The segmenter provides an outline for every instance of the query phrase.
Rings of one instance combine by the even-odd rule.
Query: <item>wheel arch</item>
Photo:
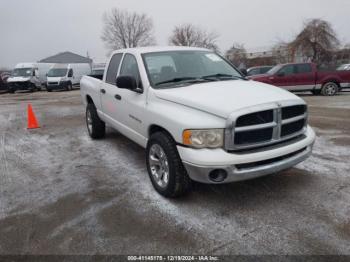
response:
[[[95,105],[93,100],[91,96],[90,95],[86,95],[85,100],[86,98],[86,103],[89,104],[94,104]]]
[[[148,138],[150,138],[153,134],[158,132],[162,132],[170,136],[173,140],[174,141],[176,141],[171,133],[165,128],[159,125],[155,124],[151,124],[148,129]]]

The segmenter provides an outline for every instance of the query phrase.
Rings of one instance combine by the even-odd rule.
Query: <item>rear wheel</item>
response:
[[[99,118],[95,105],[91,103],[90,102],[87,106],[86,111],[86,121],[88,132],[91,138],[96,139],[103,138],[105,135],[105,123]]]
[[[176,148],[176,145],[173,139],[167,134],[163,132],[157,132],[151,136],[146,149],[146,160],[148,172],[152,183],[157,192],[166,197],[177,197],[185,194],[191,189],[191,181],[184,167]]]
[[[328,82],[324,84],[321,90],[321,94],[324,96],[332,96],[336,95],[339,89],[338,84],[334,82]]]

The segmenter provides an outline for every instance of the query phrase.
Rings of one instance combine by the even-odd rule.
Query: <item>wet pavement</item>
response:
[[[196,184],[192,193],[180,199],[166,199],[157,194],[152,187],[145,167],[144,150],[112,129],[108,129],[106,139],[93,142],[87,135],[84,119],[84,108],[81,102],[80,94],[78,90],[70,92],[48,92],[5,94],[0,95],[0,254],[217,254],[350,254],[350,92],[333,97],[301,95],[309,103],[310,121],[318,136],[312,157],[296,167],[285,172],[249,181],[217,186]],[[32,104],[41,126],[40,129],[28,131],[26,127],[26,109],[28,102]]]

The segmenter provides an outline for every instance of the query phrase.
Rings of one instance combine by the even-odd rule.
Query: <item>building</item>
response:
[[[55,55],[45,58],[39,61],[41,63],[59,63],[66,64],[83,63],[87,63],[91,65],[92,65],[93,62],[92,59],[67,51],[65,52],[59,53]]]

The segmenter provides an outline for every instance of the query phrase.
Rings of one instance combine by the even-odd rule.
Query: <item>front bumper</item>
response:
[[[193,180],[204,183],[228,183],[237,181],[246,180],[274,173],[290,168],[303,161],[311,155],[314,142],[316,137],[314,132],[309,126],[304,138],[297,142],[279,147],[269,150],[250,153],[239,154],[229,153],[221,149],[209,150],[211,149],[195,149],[178,146],[178,151],[189,176]],[[210,178],[210,173],[215,170],[226,170],[227,176],[223,181],[215,182]]]
[[[13,91],[22,90],[33,90],[35,87],[35,85],[29,81],[25,82],[12,82],[8,83],[8,89]]]
[[[46,87],[48,89],[53,90],[57,90],[66,89],[68,85],[69,82],[67,81],[62,81],[58,82],[47,82]]]

